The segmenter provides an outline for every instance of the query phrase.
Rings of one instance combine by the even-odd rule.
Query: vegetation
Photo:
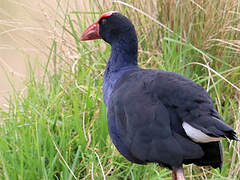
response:
[[[207,89],[216,105],[219,112],[225,120],[235,128],[238,133],[240,132],[239,92],[240,74],[240,5],[238,0],[231,0],[227,1],[221,0],[210,1],[192,0],[188,1],[166,0],[153,0],[129,1],[125,3],[121,1],[115,1],[111,3],[107,1],[97,2],[89,0],[89,8],[87,12],[76,10],[79,5],[76,1],[70,1],[64,5],[60,0],[56,9],[49,9],[56,12],[55,33],[49,49],[48,62],[42,66],[43,76],[39,77],[29,64],[29,78],[26,82],[25,95],[15,92],[10,99],[8,111],[0,110],[0,117],[4,120],[0,128],[0,179],[83,179],[146,179],[150,180],[161,179],[171,179],[171,172],[160,167],[156,164],[151,164],[144,166],[132,164],[123,158],[114,147],[108,135],[106,113],[101,90],[104,68],[110,53],[110,47],[101,40],[92,42],[80,42],[78,38],[88,23],[96,21],[102,11],[117,10],[128,16],[134,22],[139,39],[139,58],[140,66],[144,68],[154,68],[177,72],[195,81]],[[240,179],[240,169],[239,142],[230,142],[225,139],[222,143],[224,148],[224,162],[222,171],[206,167],[198,167],[194,165],[185,166],[186,179]]]

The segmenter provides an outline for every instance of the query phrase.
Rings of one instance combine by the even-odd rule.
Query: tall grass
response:
[[[103,41],[88,42],[79,42],[79,35],[89,23],[95,21],[103,11],[112,10],[118,10],[127,16],[134,22],[139,38],[139,61],[141,67],[161,69],[172,71],[182,74],[200,84],[207,89],[215,103],[218,110],[225,120],[235,128],[239,134],[239,125],[239,97],[240,53],[239,49],[240,17],[240,5],[238,0],[225,1],[221,0],[209,1],[146,0],[125,2],[115,1],[111,3],[107,1],[88,1],[87,5],[88,11],[79,8],[78,0],[74,2],[68,1],[64,5],[61,1],[57,1],[57,8],[50,9],[49,13],[55,13],[56,18],[52,43],[49,47],[47,62],[43,67],[43,74],[40,79],[29,64],[29,78],[26,82],[25,95],[15,92],[9,100],[9,107],[7,111],[0,110],[0,115],[4,121],[0,128],[0,179],[117,179],[170,179],[171,175],[170,171],[161,168],[154,164],[143,166],[132,164],[125,160],[114,147],[108,135],[106,113],[103,101],[101,88],[104,68],[110,53],[110,47],[105,45]],[[187,179],[239,179],[240,168],[239,157],[239,143],[223,140],[224,152],[224,162],[222,172],[207,167],[203,168],[190,165],[185,167]]]

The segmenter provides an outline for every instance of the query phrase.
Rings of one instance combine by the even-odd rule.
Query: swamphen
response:
[[[126,17],[115,11],[111,11],[103,14],[99,20],[87,28],[83,33],[80,40],[87,40],[102,39],[111,45],[111,55],[106,67],[103,84],[103,90],[104,100],[107,110],[108,125],[110,137],[118,150],[125,158],[134,163],[143,164],[154,162],[160,165],[172,169],[174,180],[184,179],[184,175],[182,165],[193,163],[200,166],[210,166],[221,169],[223,157],[220,139],[227,138],[233,140],[237,140],[236,134],[231,126],[225,123],[216,110],[207,92],[201,86],[186,78],[173,72],[150,69],[141,69],[138,65],[138,42],[134,26]]]

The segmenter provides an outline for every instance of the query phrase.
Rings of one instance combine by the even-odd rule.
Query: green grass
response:
[[[153,180],[162,179],[171,179],[171,172],[154,164],[144,166],[132,164],[123,158],[114,147],[108,135],[106,111],[103,101],[101,88],[105,64],[110,54],[110,47],[103,48],[104,42],[100,40],[89,43],[79,41],[79,34],[85,28],[87,23],[83,20],[86,13],[81,13],[59,5],[58,9],[64,12],[56,22],[56,26],[61,30],[61,34],[55,38],[50,46],[48,61],[42,67],[43,76],[39,77],[29,65],[29,73],[24,95],[16,91],[10,98],[8,111],[0,110],[0,117],[4,120],[0,128],[0,179],[18,179],[22,180],[41,179],[110,179],[114,180],[143,179]],[[239,82],[240,70],[238,52],[233,50],[233,43],[226,48],[214,43],[204,47],[204,39],[196,43],[195,37],[203,31],[196,27],[201,27],[205,20],[198,8],[192,23],[187,32],[187,37],[185,42],[180,38],[185,32],[186,26],[177,18],[187,15],[182,12],[182,16],[174,16],[172,29],[175,34],[162,29],[148,18],[138,14],[139,19],[132,17],[139,35],[139,61],[141,67],[161,69],[177,72],[199,83],[208,90],[218,110],[225,120],[238,130],[240,115],[238,109],[239,98],[238,89],[224,80],[219,74],[226,78],[236,86]],[[239,179],[239,168],[238,143],[223,140],[224,152],[224,162],[222,172],[209,168],[201,168],[193,165],[185,166],[185,172],[187,179]],[[132,9],[117,3],[114,8],[122,11],[131,18]],[[230,31],[227,40],[235,39],[240,36]],[[166,17],[162,13],[160,21],[171,20]],[[202,65],[209,66],[220,74],[211,71]],[[99,17],[91,13],[92,22]],[[139,3],[140,9],[148,8]],[[152,30],[150,34],[146,26]],[[65,44],[58,40],[66,40]],[[203,4],[206,11],[208,6]],[[143,25],[142,20],[148,25]],[[208,32],[213,31],[210,27]],[[94,7],[91,11],[95,13]]]

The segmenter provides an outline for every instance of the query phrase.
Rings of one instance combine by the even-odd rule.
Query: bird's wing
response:
[[[182,76],[175,73],[163,71],[152,71],[151,75],[147,76],[142,76],[143,80],[145,78],[146,85],[149,92],[165,105],[171,112],[175,116],[171,120],[176,131],[178,131],[179,126],[178,125],[180,122],[186,133],[193,141],[203,143],[222,140],[222,138],[237,139],[236,134],[233,129],[233,128],[226,124],[217,112],[213,104],[211,99],[206,91],[202,87],[190,80]]]
[[[168,109],[155,94],[149,91],[150,90],[145,83],[149,81],[141,78],[147,78],[151,79],[151,73],[143,75],[145,73],[140,71],[140,73],[136,71],[137,74],[132,73],[123,77],[117,84],[110,98],[108,110],[110,134],[115,133],[120,134],[114,137],[121,138],[117,140],[112,137],[115,144],[119,142],[124,142],[124,145],[118,144],[116,148],[120,149],[124,146],[133,158],[131,159],[137,159],[143,162],[156,162],[169,167],[181,165],[185,159],[196,159],[203,156],[203,152],[200,146],[176,131],[172,130],[172,124]]]

